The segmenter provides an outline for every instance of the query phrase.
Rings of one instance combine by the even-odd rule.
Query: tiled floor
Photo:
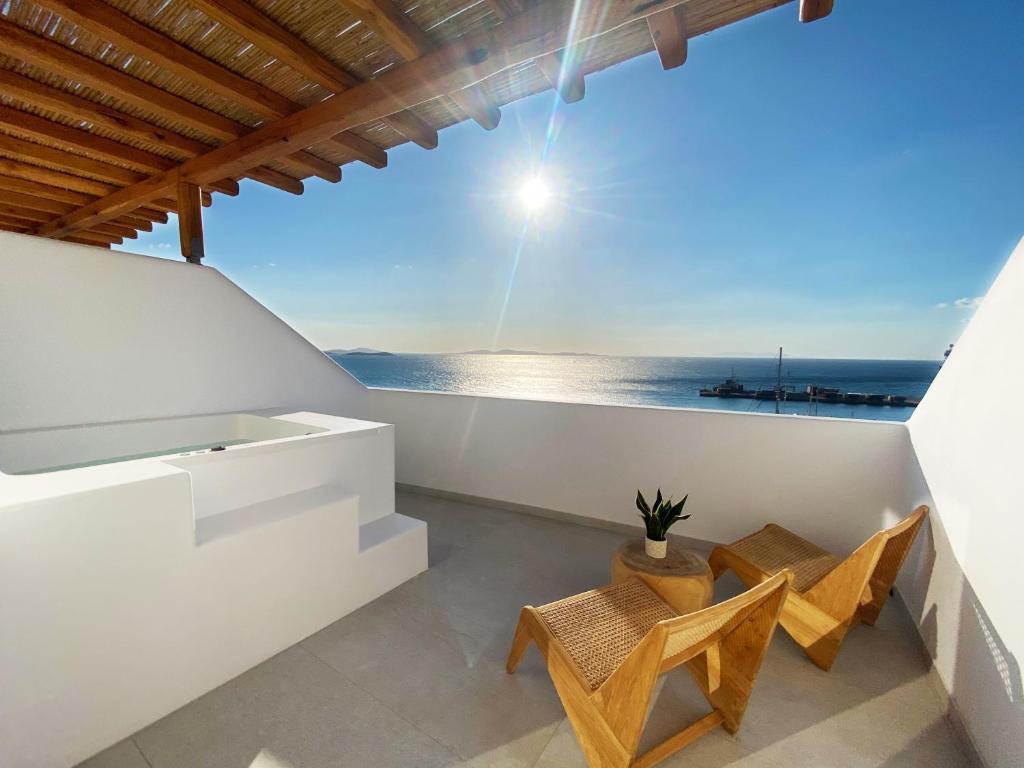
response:
[[[430,571],[86,762],[87,768],[275,768],[431,766],[573,768],[586,765],[536,650],[532,648],[515,676],[507,676],[503,664],[518,611],[524,603],[539,604],[607,582],[609,557],[622,535],[500,510],[401,493],[398,510],[429,522]],[[891,601],[875,628],[855,628],[830,674],[816,669],[782,631],[778,632],[761,671],[744,724],[736,737],[717,730],[663,764],[699,768],[730,766],[967,766],[926,674],[927,664],[913,626],[898,601]],[[670,673],[659,692],[643,739],[650,744],[694,718],[707,706],[683,669]],[[726,575],[716,586],[718,600],[739,591],[739,584]]]

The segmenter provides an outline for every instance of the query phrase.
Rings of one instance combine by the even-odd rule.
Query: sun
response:
[[[550,188],[543,178],[535,176],[525,180],[521,185],[518,192],[519,199],[528,212],[534,213],[539,211],[545,207],[552,197],[552,193]]]

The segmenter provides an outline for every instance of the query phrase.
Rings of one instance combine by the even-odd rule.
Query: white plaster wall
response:
[[[657,486],[677,497],[689,492],[691,519],[676,527],[684,535],[712,541],[731,541],[773,520],[840,552],[850,552],[873,532],[907,514],[905,484],[910,450],[904,424],[662,408],[621,407],[370,389],[370,419],[396,424],[396,480],[409,484],[577,514],[609,521],[640,525],[633,502],[638,488],[652,493]]]
[[[0,431],[263,409],[306,410],[338,415],[360,415],[366,389],[282,321],[214,269],[0,231]]]
[[[0,764],[6,768],[50,768],[74,765],[388,591],[426,568],[426,526],[393,514],[362,527],[359,520],[360,496],[329,485],[285,499],[294,509],[195,546],[190,473],[161,462],[135,462],[130,482],[114,465],[81,471],[110,480],[76,492],[0,507]],[[380,523],[394,523],[380,536],[373,527]]]
[[[1019,662],[1024,652],[1024,602],[1020,586],[1020,563],[1024,538],[1024,504],[1019,487],[1024,466],[1024,408],[1013,395],[1024,381],[1024,239],[1005,266],[908,425],[919,468],[909,489],[911,500],[930,502],[934,508],[931,530],[923,556],[905,576],[900,588],[920,621],[923,634],[935,660],[935,666],[984,761],[992,766],[1024,766],[1024,693]]]

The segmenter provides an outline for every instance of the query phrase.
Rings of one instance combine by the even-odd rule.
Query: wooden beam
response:
[[[247,175],[254,180],[262,183],[296,195],[301,195],[305,189],[302,181],[293,178],[270,168],[264,167],[259,168],[250,170]]]
[[[557,54],[551,54],[535,59],[535,63],[547,80],[565,103],[574,103],[583,99],[585,95],[585,80],[577,62],[570,56],[569,64],[564,66],[562,57],[568,50],[561,55]]]
[[[132,228],[109,222],[95,225],[90,231],[94,232],[98,234],[111,235],[117,237],[132,239],[136,239],[138,236],[137,232]]]
[[[2,199],[3,203],[9,205],[15,205],[41,212],[57,215],[67,214],[75,210],[76,206],[71,203],[62,202],[19,192],[10,191],[5,189]]]
[[[800,0],[799,11],[799,21],[806,23],[811,22],[828,16],[833,11],[834,0]]]
[[[165,169],[177,165],[174,161],[79,130],[6,107],[0,106],[0,124],[6,124],[38,138],[57,141],[90,154],[112,159],[121,158],[132,162],[138,167],[163,165]],[[267,173],[259,173],[255,170],[244,175],[272,186],[292,191],[295,185],[269,182],[263,179],[277,179],[280,174],[270,169],[265,169]],[[181,152],[189,157],[197,156],[211,147],[165,131],[166,136],[175,136],[183,141],[192,143]],[[232,196],[238,195],[238,184],[230,179],[223,179],[211,184],[211,189]],[[333,181],[339,181],[341,176],[340,168],[322,160],[323,165],[322,174],[330,176]],[[35,85],[34,81],[0,70],[0,93],[9,91],[4,82],[4,75],[9,74]],[[108,116],[131,117],[113,110],[104,110]],[[42,104],[47,108],[63,111],[59,101],[53,105]],[[15,87],[15,91],[24,90],[31,100],[32,92],[27,89],[19,89]],[[57,96],[63,93],[50,88]],[[78,98],[65,94],[73,99]]]
[[[0,230],[17,233],[28,234],[31,228],[32,227],[14,223],[7,223],[1,220],[0,221]]]
[[[420,118],[413,111],[403,111],[390,115],[382,120],[399,133],[423,148],[428,150],[435,149],[439,142],[437,130]]]
[[[247,134],[251,129],[193,103],[74,51],[51,40],[23,29],[4,19],[0,19],[0,40],[4,45],[4,53],[75,81],[82,83],[175,122],[182,122],[197,130],[220,140],[231,140]],[[306,152],[293,152],[290,159],[317,175],[324,171],[324,161]],[[332,180],[333,171],[326,180]]]
[[[387,153],[375,144],[351,132],[343,132],[330,139],[333,144],[347,151],[361,161],[372,167],[379,169],[385,168],[388,163]]]
[[[688,51],[688,39],[682,6],[676,6],[660,13],[648,17],[647,22],[650,33],[664,70],[668,70],[680,66],[686,62]]]
[[[142,231],[151,232],[153,229],[153,224],[150,220],[138,218],[128,215],[124,215],[112,221],[115,224],[129,227],[137,231]]]
[[[61,241],[103,248],[110,250],[111,246],[111,242],[93,242],[74,237],[75,236],[68,236],[60,239],[63,240]]]
[[[118,190],[116,186],[26,163],[0,156],[0,174],[16,177],[67,190],[71,190],[102,198]]]
[[[233,140],[245,132],[233,121],[61,45],[54,41],[23,29],[4,19],[0,19],[0,38],[8,55],[40,67],[50,72],[84,84],[152,112],[165,119],[186,124],[194,129],[221,140]]]
[[[181,252],[187,262],[199,264],[205,255],[200,198],[198,186],[187,182],[178,182],[177,187],[179,233]]]
[[[105,41],[125,50],[129,50],[144,56],[146,60],[168,71],[185,78],[242,106],[259,115],[278,118],[291,113],[295,108],[290,100],[273,90],[245,78],[207,59],[166,36],[144,25],[101,0],[39,0],[40,4],[55,11],[63,18],[94,33]]]
[[[0,124],[38,140],[54,142],[104,161],[115,162],[120,161],[138,170],[154,173],[166,170],[176,165],[175,161],[75,128],[5,106],[0,105]]]
[[[585,95],[585,81],[580,65],[582,58],[577,51],[570,54],[570,49],[565,49],[561,55],[553,53],[536,58],[534,62],[565,103],[572,103],[582,100]],[[496,15],[503,20],[523,12],[526,6],[519,0],[488,0],[488,4]],[[569,55],[569,67],[563,72],[563,59]]]
[[[118,111],[39,83],[16,73],[0,69],[0,93],[5,93],[25,103],[60,113],[74,119],[87,121],[107,130],[122,140],[140,140],[163,147],[186,157],[195,157],[209,150],[210,146]],[[127,149],[129,153],[142,151],[103,139],[99,144],[105,144],[107,157],[122,156],[122,150]],[[39,131],[34,135],[56,139],[56,132],[64,132],[65,136],[77,135],[66,132],[78,130],[44,120],[47,125],[60,125],[55,129]],[[323,160],[321,171],[329,175],[335,180],[340,180],[340,169]],[[87,151],[100,145],[71,141],[68,146],[78,146]],[[157,156],[147,153],[134,156],[144,163]],[[224,180],[224,193],[229,194],[230,180]],[[25,118],[19,118],[24,131]],[[8,113],[24,114],[8,109]],[[91,133],[81,132],[93,137]]]
[[[0,190],[16,192],[69,203],[79,207],[94,201],[96,197],[59,186],[55,186],[18,176],[0,174]],[[4,161],[0,160],[0,170],[8,170],[2,166]]]
[[[115,45],[137,53],[153,63],[249,109],[262,117],[278,118],[300,110],[301,106],[273,90],[250,80],[192,51],[171,38],[153,30],[100,0],[42,0],[42,4],[58,12],[63,17],[89,30]],[[313,174],[331,182],[340,181],[340,172],[337,167],[308,153],[293,158]]]
[[[342,4],[385,40],[405,61],[415,60],[435,50],[435,45],[428,35],[423,31],[390,0],[342,0]],[[495,128],[500,120],[500,112],[478,87],[451,92],[450,96],[466,114],[487,130]]]
[[[50,214],[16,205],[10,204],[5,201],[0,203],[0,215],[12,219],[22,220],[28,223],[45,223],[54,217]]]
[[[231,29],[263,51],[273,56],[308,79],[336,94],[360,84],[360,80],[329,60],[302,40],[285,29],[245,0],[192,0],[192,4],[216,21]],[[386,121],[397,131],[424,148],[433,150],[438,144],[437,131],[413,113],[406,112],[389,116]]]
[[[395,68],[377,78],[261,128],[244,137],[88,205],[39,228],[39,234],[57,237],[100,221],[107,220],[167,194],[180,180],[199,185],[210,179],[231,176],[289,153],[294,146],[309,146],[344,131],[471,85],[505,70],[630,24],[680,4],[685,0],[622,0],[610,5],[600,0],[583,0],[573,5],[554,0],[543,1],[496,27],[468,35],[419,60]],[[740,6],[702,0],[689,0],[685,7],[686,30],[690,36],[700,35],[780,5],[778,0],[749,0]]]
[[[105,247],[109,247],[112,243],[120,244],[124,241],[119,237],[96,233],[89,231],[75,232],[74,235],[65,236],[59,239],[80,244]]]
[[[144,178],[144,176],[124,168],[51,147],[27,141],[5,134],[0,134],[0,152],[14,159],[32,161],[49,164],[82,175],[97,178],[105,182],[121,185],[132,184]]]
[[[69,213],[84,205],[94,201],[96,197],[82,193],[51,186],[22,178],[0,175],[0,189],[5,193],[2,197],[6,202],[57,215]],[[152,222],[167,223],[169,217],[165,211],[144,207],[140,207],[115,219],[115,223],[124,223],[138,229],[152,230]]]
[[[188,158],[207,152],[211,147],[204,143],[184,136],[133,116],[62,90],[45,85],[18,73],[0,69],[0,92],[26,103],[78,120],[85,121],[116,134],[121,139],[137,140],[168,149]]]

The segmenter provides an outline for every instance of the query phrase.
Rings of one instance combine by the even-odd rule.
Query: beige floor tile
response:
[[[148,764],[142,754],[131,739],[126,739],[80,764],[80,768],[148,768]]]
[[[252,670],[87,762],[88,768],[160,768],[317,768],[324,766],[518,768],[585,768],[585,762],[537,650],[530,649],[515,676],[505,674],[504,662],[519,610],[524,603],[537,605],[609,582],[609,557],[624,535],[497,509],[400,492],[399,511],[429,522],[430,570]],[[821,672],[780,629],[762,667],[744,723],[737,736],[715,730],[663,764],[667,768],[764,768],[837,766],[950,768],[968,765],[926,676],[928,664],[915,629],[900,601],[893,600],[874,627],[853,629],[831,673]],[[708,706],[684,670],[675,670],[659,687],[640,748],[646,748],[705,713]],[[716,601],[738,593],[743,587],[729,575],[716,583]]]

